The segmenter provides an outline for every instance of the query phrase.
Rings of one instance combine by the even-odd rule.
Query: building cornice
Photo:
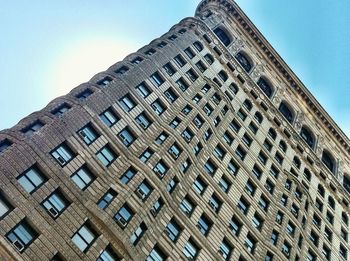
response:
[[[228,13],[230,13],[237,23],[241,25],[241,26],[265,55],[289,84],[290,88],[295,91],[300,98],[305,102],[310,110],[318,117],[325,127],[347,153],[350,154],[350,140],[335,122],[301,81],[261,33],[240,8],[233,0],[203,0],[198,6],[196,10],[196,16],[200,16],[200,14],[206,7],[210,3],[215,3],[222,7],[224,7]]]

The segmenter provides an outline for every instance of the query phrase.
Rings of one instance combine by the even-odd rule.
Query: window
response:
[[[260,179],[262,175],[262,170],[256,165],[254,165],[252,172],[253,175],[258,179]]]
[[[192,111],[192,107],[188,104],[182,109],[182,114],[183,112],[186,116],[187,115]]]
[[[131,244],[135,246],[137,245],[137,244],[140,240],[144,234],[147,230],[147,227],[145,223],[143,222],[141,222],[139,226],[136,228],[135,232],[131,235],[130,240]]]
[[[146,260],[147,261],[165,261],[167,258],[167,256],[158,246],[157,244],[152,250]]]
[[[115,113],[111,107],[109,108],[99,115],[100,118],[103,123],[109,127],[113,126],[116,123],[120,120],[118,116]]]
[[[130,167],[120,178],[120,182],[123,184],[128,184],[132,178],[136,175],[137,171],[132,167]]]
[[[209,202],[209,204],[212,209],[215,213],[218,213],[221,207],[222,203],[222,201],[214,194],[210,197]]]
[[[246,152],[240,145],[236,148],[235,153],[242,161],[243,161],[246,155]]]
[[[154,153],[154,152],[151,148],[147,148],[139,157],[140,160],[145,163],[149,160]]]
[[[295,228],[296,228],[294,224],[289,221],[286,228],[287,233],[293,237],[294,237],[295,233]]]
[[[213,223],[205,214],[202,214],[198,221],[197,226],[199,230],[203,235],[207,236],[211,227]]]
[[[145,53],[145,54],[150,56],[156,53],[156,50],[152,48],[150,49],[148,49]]]
[[[202,195],[207,187],[207,185],[203,179],[199,176],[197,176],[196,180],[193,182],[192,186],[195,191],[201,195]]]
[[[159,72],[156,72],[150,76],[150,79],[153,84],[157,87],[161,86],[164,82],[164,80],[162,76],[161,76]]]
[[[277,135],[276,131],[274,129],[270,128],[268,132],[268,134],[274,141],[276,139]]]
[[[71,178],[76,185],[82,190],[84,190],[94,181],[95,177],[88,169],[88,168],[84,166],[81,168],[72,175]]]
[[[97,85],[105,87],[106,86],[110,84],[113,80],[111,77],[107,76],[101,79],[101,80],[97,82]]]
[[[271,180],[267,179],[266,184],[265,182],[265,187],[270,194],[273,194],[275,186],[274,182],[273,184]]]
[[[301,130],[300,135],[305,142],[307,143],[310,148],[313,148],[314,146],[315,139],[313,134],[307,127],[303,126]]]
[[[193,240],[191,237],[185,245],[183,249],[183,253],[187,258],[189,260],[195,260],[198,255],[200,250],[196,243],[195,244]]]
[[[284,214],[280,211],[278,211],[276,215],[276,220],[275,220],[278,224],[282,224],[284,216]]]
[[[132,64],[136,65],[142,62],[143,60],[143,58],[138,56],[139,57],[134,58],[131,62]]]
[[[113,150],[109,147],[108,143],[106,146],[102,148],[99,152],[96,153],[97,158],[99,159],[104,166],[108,167],[118,156],[117,154],[113,152]]]
[[[322,255],[327,259],[325,260],[330,260],[331,256],[331,252],[330,248],[325,245],[323,245],[322,251]]]
[[[201,42],[197,41],[193,43],[194,46],[198,52],[201,52],[203,49],[203,44]]]
[[[38,236],[37,232],[24,220],[22,220],[19,224],[14,227],[6,236],[6,237],[13,245],[19,252],[23,252]]]
[[[166,63],[163,67],[163,68],[169,76],[171,76],[175,74],[176,72],[176,71],[170,62]]]
[[[199,142],[198,141],[197,145],[195,145],[193,149],[193,154],[194,152],[195,156],[199,156],[198,155],[203,148],[202,144]]]
[[[264,92],[267,97],[271,98],[273,93],[273,89],[270,83],[265,79],[261,77],[260,77],[257,83],[257,84],[263,92]]]
[[[242,52],[238,52],[235,56],[235,57],[240,64],[247,73],[249,73],[251,70],[253,66],[252,65],[252,64],[247,56],[248,55],[246,55]]]
[[[52,111],[51,113],[57,117],[60,117],[72,107],[66,103],[63,104],[57,108]]]
[[[82,252],[86,252],[90,246],[91,246],[98,236],[96,232],[92,229],[90,224],[87,222],[73,235],[72,240],[75,244]]]
[[[331,215],[331,212],[327,211],[326,215],[326,219],[330,222],[329,223],[333,225],[334,221],[334,217],[332,213]]]
[[[238,164],[236,163],[232,160],[230,160],[228,164],[227,168],[232,175],[236,176],[238,172],[239,168]]]
[[[72,159],[74,155],[71,149],[64,143],[62,144],[52,151],[51,150],[51,154],[62,167],[66,165]]]
[[[280,103],[279,110],[284,117],[285,117],[288,122],[292,124],[294,119],[294,113],[290,107],[291,106],[287,105],[284,101]]]
[[[247,119],[247,114],[241,109],[239,109],[237,113],[237,114],[242,121],[245,121],[246,117]]]
[[[121,66],[121,67],[115,70],[115,73],[118,75],[122,75],[126,73],[129,69],[127,66]]]
[[[166,109],[165,105],[159,100],[161,99],[156,99],[151,105],[152,108],[157,115],[160,116]]]
[[[231,256],[233,248],[230,242],[225,238],[224,238],[220,245],[219,252],[219,253],[224,259],[225,260],[229,260]]]
[[[249,195],[254,196],[256,189],[256,185],[250,180],[248,180],[245,186],[245,189]]]
[[[323,151],[322,156],[322,161],[329,170],[333,173],[335,173],[335,160],[333,156],[327,151]]]
[[[272,261],[274,256],[271,252],[268,251],[266,254],[265,259],[265,261]]]
[[[158,145],[159,145],[163,144],[166,139],[167,139],[169,135],[163,131],[156,139],[157,140],[155,140]]]
[[[0,141],[0,153],[4,152],[6,149],[12,145],[12,142],[7,139]]]
[[[91,124],[90,123],[78,131],[79,136],[82,138],[87,145],[91,144],[92,142],[96,140],[99,135],[98,134]]]
[[[179,182],[176,176],[174,176],[169,182],[166,187],[167,192],[172,193],[175,189],[177,185]]]
[[[136,136],[133,133],[128,126],[118,133],[119,140],[120,139],[126,147],[128,147],[136,140]]]
[[[282,155],[280,153],[276,152],[275,156],[275,160],[280,164],[282,165],[284,159]]]
[[[174,59],[176,63],[179,67],[183,67],[186,63],[186,62],[180,54],[175,57],[174,58]]]
[[[224,158],[226,154],[226,150],[219,144],[215,147],[213,154],[221,160],[223,160],[223,158]]]
[[[228,46],[231,42],[231,40],[229,36],[223,29],[218,27],[214,29],[214,32],[220,40],[225,46]]]
[[[152,193],[153,189],[153,188],[145,178],[138,187],[136,191],[137,196],[143,201],[146,201],[150,194]]]
[[[185,140],[186,142],[190,142],[194,136],[194,133],[187,127],[181,134],[181,135]]]
[[[172,88],[171,87],[164,92],[164,93],[167,99],[170,103],[174,103],[177,100],[178,96]]]
[[[186,160],[181,163],[180,168],[180,169],[182,173],[186,173],[190,167],[192,163],[190,159],[188,157]]]
[[[346,260],[347,260],[348,252],[347,254],[347,249],[342,245],[340,245],[339,250],[339,252],[340,256]]]
[[[342,220],[344,223],[344,224],[348,226],[349,221],[348,223],[348,217],[346,213],[344,212],[342,212]]]
[[[276,165],[272,165],[270,169],[270,174],[277,179],[279,174],[279,170],[274,166]]]
[[[77,95],[75,97],[79,99],[79,101],[83,101],[88,97],[91,95],[92,95],[93,91],[89,90],[91,89],[87,89],[83,91]]]
[[[235,132],[238,133],[241,127],[239,123],[234,119],[235,120],[232,120],[230,124],[230,128]]]
[[[111,189],[110,188],[98,202],[97,204],[99,208],[103,209],[103,210],[107,208],[108,206],[113,200],[117,195],[117,192],[115,190]]]
[[[199,61],[195,64],[196,66],[199,70],[199,71],[203,73],[207,68],[202,61]]]
[[[261,151],[260,152],[258,156],[258,160],[264,165],[266,165],[268,159],[266,155]]]
[[[163,205],[164,205],[164,200],[163,202],[162,198],[158,198],[158,199],[153,205],[150,210],[151,214],[155,217],[160,211]]]
[[[188,58],[192,59],[193,57],[194,59],[195,54],[194,53],[190,47],[189,47],[184,50],[184,51]]]
[[[172,218],[167,225],[165,229],[166,234],[167,234],[171,241],[176,242],[180,235],[182,231],[182,229],[180,225],[178,223],[174,218]]]
[[[143,82],[137,86],[136,89],[138,93],[139,93],[142,98],[145,98],[149,96],[152,92],[148,86],[147,86],[145,82]]]
[[[191,198],[190,199],[188,195],[187,194],[180,204],[180,208],[187,216],[191,216],[191,215],[193,212],[196,205],[195,204]]]
[[[17,178],[18,181],[25,191],[29,193],[32,193],[38,189],[47,179],[39,169],[35,166],[34,166],[30,168]]]
[[[176,80],[176,82],[175,82],[181,91],[185,92],[188,88],[189,86],[187,82],[182,78],[178,78],[180,79]]]
[[[199,129],[203,126],[204,122],[203,118],[198,114],[197,114],[193,120],[193,122],[198,129]]]
[[[332,242],[332,236],[333,234],[329,228],[325,227],[324,233],[324,237],[331,242]]]
[[[189,69],[186,73],[186,74],[191,81],[194,82],[198,79],[198,76],[193,69]]]
[[[245,215],[247,214],[249,209],[250,205],[246,199],[242,197],[241,197],[237,205],[238,209]]]
[[[182,150],[179,145],[175,142],[168,150],[168,151],[174,159],[177,159],[180,155],[182,151]]]
[[[222,176],[219,182],[219,187],[226,193],[228,193],[230,186],[232,185],[230,181],[224,176]]]
[[[161,180],[165,175],[169,169],[169,168],[165,163],[163,160],[161,160],[154,166],[153,170],[157,175]]]
[[[62,193],[58,190],[56,190],[47,198],[42,202],[42,205],[50,215],[54,218],[56,218],[66,209],[69,204],[68,200],[66,199]]]
[[[271,242],[273,245],[277,245],[278,237],[279,237],[279,233],[275,230],[273,230],[272,233],[271,238]]]
[[[199,94],[196,94],[192,99],[193,103],[198,104],[199,102],[202,98],[203,97]]]
[[[229,228],[234,235],[238,236],[240,232],[243,225],[243,223],[237,218],[239,217],[233,216],[229,223]]]
[[[114,252],[110,246],[107,246],[107,247],[101,254],[98,258],[97,261],[116,261],[120,260],[119,256]]]
[[[211,176],[213,176],[215,173],[217,169],[217,167],[213,162],[211,159],[208,159],[204,166],[204,168],[205,172],[209,174]]]
[[[176,35],[175,35],[170,35],[172,36],[168,37],[168,39],[173,41],[178,38],[177,37]]]
[[[253,253],[254,253],[256,247],[257,241],[249,232],[245,240],[244,245],[247,248],[248,252]]]
[[[175,117],[169,124],[170,127],[174,129],[176,129],[181,122],[181,121],[182,120],[177,117]]]
[[[214,59],[212,55],[208,53],[209,54],[205,54],[204,57],[204,58],[209,65],[213,64],[214,63]]]
[[[328,202],[329,206],[333,209],[335,209],[335,203],[334,199],[330,196],[328,198]]]
[[[127,112],[131,111],[136,105],[136,103],[133,98],[132,98],[130,94],[127,94],[124,96],[120,99],[119,98],[119,103],[122,108]]]
[[[253,140],[252,139],[247,133],[245,133],[242,138],[242,140],[249,148],[250,146],[251,145]]]
[[[286,241],[285,240],[282,246],[282,253],[287,257],[289,257],[291,253],[291,245]]]
[[[12,206],[8,201],[3,195],[0,191],[0,220],[8,214],[13,208]]]
[[[22,130],[23,133],[27,135],[31,135],[38,130],[44,126],[44,124],[40,121],[38,120],[31,124],[27,127]]]
[[[167,43],[163,41],[158,44],[157,45],[158,47],[163,48],[167,45]]]
[[[140,126],[145,130],[152,124],[152,120],[149,117],[146,112],[142,112],[142,113],[138,115],[135,119],[135,120],[138,124]]]
[[[127,225],[133,217],[134,213],[127,203],[125,203],[118,211],[115,215],[114,218],[115,220],[118,224],[120,226],[123,228],[127,226]]]
[[[234,140],[233,136],[231,135],[229,131],[225,131],[225,133],[223,135],[224,140],[225,140],[228,145],[232,145],[232,144]]]
[[[253,226],[259,230],[261,230],[264,222],[263,218],[256,212],[254,215],[252,220]]]

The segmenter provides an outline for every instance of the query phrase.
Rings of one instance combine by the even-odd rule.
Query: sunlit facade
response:
[[[132,260],[160,261],[165,260],[309,260],[348,260],[348,254],[350,171],[348,157],[350,150],[348,139],[237,5],[229,0],[205,0],[199,4],[194,17],[186,18],[171,28],[169,32],[74,89],[68,94],[52,101],[42,110],[34,113],[22,120],[13,128],[0,132],[0,260],[97,260],[101,261]]]

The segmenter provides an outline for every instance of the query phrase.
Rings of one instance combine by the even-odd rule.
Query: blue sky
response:
[[[0,88],[0,129],[9,128],[31,112],[41,109],[52,99],[67,92],[79,84],[88,80],[95,74],[106,69],[111,65],[169,30],[171,26],[187,16],[193,15],[199,0],[108,0],[102,1],[90,0],[62,1],[18,0],[14,1],[2,1],[0,12],[0,74],[2,81]],[[305,0],[284,1],[276,0],[237,0],[237,2],[264,35],[349,137],[350,131],[350,77],[350,35],[347,31],[350,24],[350,0],[327,1]]]

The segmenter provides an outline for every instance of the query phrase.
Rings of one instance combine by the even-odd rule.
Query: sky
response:
[[[8,1],[0,0],[0,76],[2,80],[0,87],[0,130],[12,127],[22,118],[43,107],[56,97],[65,94],[78,85],[89,80],[94,75],[120,60],[166,32],[175,24],[185,17],[194,15],[195,9],[200,0],[106,0],[102,1],[90,0],[61,1],[23,0]],[[350,35],[347,30],[350,26],[350,0],[344,0],[295,0],[291,1],[271,0],[236,0],[238,4],[326,110],[347,135],[350,136],[350,101]]]

